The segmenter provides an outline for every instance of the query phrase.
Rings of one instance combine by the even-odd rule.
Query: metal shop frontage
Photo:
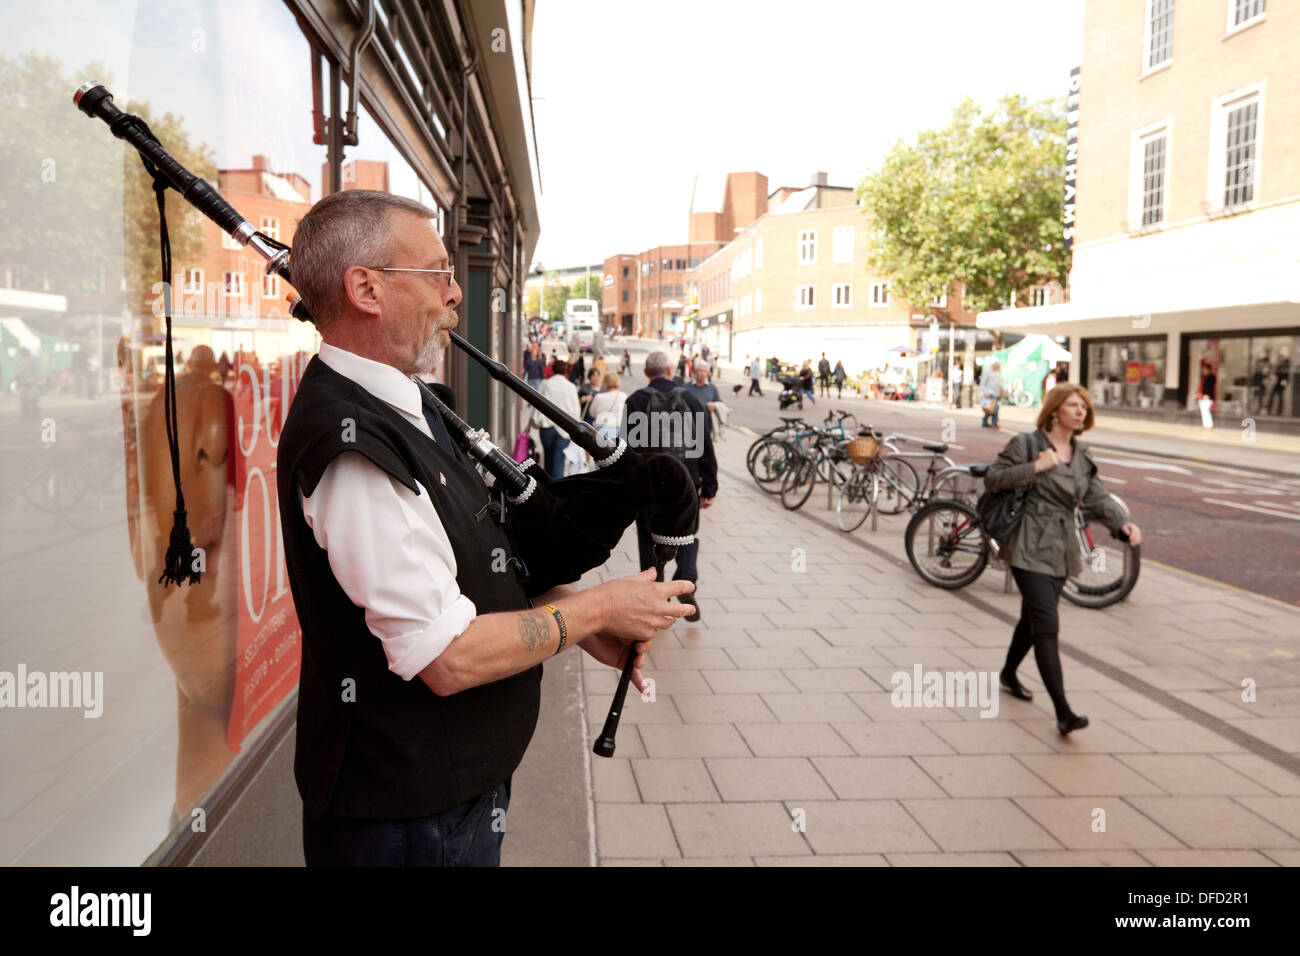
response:
[[[323,195],[351,188],[385,189],[433,207],[464,293],[459,330],[484,352],[518,363],[524,270],[539,234],[528,68],[533,0],[209,0],[102,4],[88,1],[28,7],[7,23],[10,56],[0,60],[4,89],[15,91],[6,122],[12,167],[1,183],[7,242],[0,246],[0,298],[6,387],[0,396],[0,586],[5,612],[0,654],[0,861],[8,865],[301,864],[301,804],[292,782],[293,734],[300,655],[299,628],[287,581],[276,494],[276,444],[298,382],[319,341],[314,329],[285,316],[286,289],[250,250],[233,243],[174,194],[166,202],[172,247],[180,469],[192,539],[205,564],[199,584],[159,584],[175,497],[163,406],[158,214],[148,180],[135,153],[73,106],[72,93],[88,79],[104,83],[120,109],[143,117],[166,150],[220,193],[265,235],[291,245],[297,220]],[[519,402],[453,349],[443,374],[460,396],[462,416],[501,439],[518,431]]]

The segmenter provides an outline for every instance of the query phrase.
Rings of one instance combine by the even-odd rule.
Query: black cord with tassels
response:
[[[198,583],[202,575],[196,566],[180,477],[180,458],[173,344],[171,284],[172,278],[172,256],[165,210],[165,195],[169,181],[142,154],[141,161],[152,179],[158,208],[165,322],[165,350],[164,415],[174,486],[176,493],[172,527],[159,583]],[[156,139],[146,125],[145,131],[151,139]]]

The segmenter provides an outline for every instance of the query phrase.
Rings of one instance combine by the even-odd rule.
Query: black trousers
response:
[[[1058,642],[1059,624],[1057,608],[1065,579],[1013,567],[1012,572],[1022,597],[1021,616],[1014,631],[1003,674],[1012,677],[1032,646],[1041,678],[1052,701],[1059,721],[1064,721],[1074,716],[1065,698]]]
[[[763,394],[759,385],[759,379],[752,376],[750,389],[748,393],[750,396],[756,393],[761,397]]]

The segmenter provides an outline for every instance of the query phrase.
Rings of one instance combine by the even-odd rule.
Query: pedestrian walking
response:
[[[1217,378],[1212,365],[1208,359],[1202,359],[1200,368],[1201,376],[1197,391],[1197,399],[1204,429],[1213,429],[1214,425],[1212,411],[1217,395]]]
[[[1059,622],[1057,606],[1065,579],[1082,571],[1082,560],[1074,532],[1074,511],[1079,502],[1134,545],[1141,544],[1142,532],[1107,493],[1087,446],[1076,439],[1095,424],[1089,393],[1081,385],[1058,385],[1046,398],[1037,420],[1037,432],[1016,436],[1005,446],[984,478],[987,492],[1029,489],[1022,516],[1006,554],[1022,598],[1020,614],[1000,677],[1001,687],[1021,700],[1030,700],[1033,694],[1017,680],[1016,670],[1032,646],[1042,680],[1053,702],[1059,734],[1065,735],[1088,725],[1087,717],[1073,713],[1066,699],[1058,646]]]
[[[847,378],[847,374],[843,365],[842,360],[837,360],[832,375],[837,391],[837,399],[842,398],[842,388]]]
[[[686,387],[674,385],[667,377],[672,364],[666,353],[657,350],[647,357],[644,370],[649,383],[628,397],[625,408],[628,422],[633,422],[632,415],[649,416],[666,414],[678,416],[694,415],[697,422],[705,420],[708,414],[701,403]],[[718,491],[716,458],[709,429],[690,433],[702,441],[702,454],[686,454],[685,439],[688,431],[686,427],[645,428],[650,444],[646,446],[678,457],[688,469],[695,484],[701,509],[707,509],[713,504]],[[673,580],[698,581],[699,534],[694,541],[677,549]],[[652,568],[656,565],[649,526],[655,514],[648,508],[638,513],[637,522],[639,556],[642,570]],[[693,622],[700,620],[699,606],[692,592],[690,600],[696,606],[684,619]]]
[[[1000,401],[1005,391],[1000,374],[1000,364],[999,360],[994,360],[990,368],[983,373],[982,380],[980,384],[981,394],[981,408],[983,412],[981,427],[987,427],[998,428],[998,418]]]
[[[831,366],[826,356],[824,351],[818,364],[818,377],[822,396],[829,398],[829,390],[831,370]]]
[[[964,371],[961,363],[957,363],[953,365],[952,384],[952,391],[954,403],[954,407],[958,409],[962,408],[962,390],[964,378]]]
[[[629,351],[626,347],[622,353],[622,355],[619,370],[620,375],[631,370],[631,360]]]
[[[709,423],[715,441],[724,436],[720,427],[725,424],[730,411],[722,402],[718,389],[710,380],[711,365],[701,357],[692,364],[692,381],[686,385],[687,391],[694,395],[709,413]]]
[[[564,477],[564,452],[571,440],[538,410],[533,412],[533,425],[539,429],[543,448],[544,466],[548,474],[555,478]],[[553,374],[544,381],[540,390],[541,394],[576,419],[582,417],[577,389],[567,377],[568,365],[566,361],[557,357],[552,364]]]
[[[587,410],[594,426],[601,435],[612,440],[619,437],[624,408],[628,395],[622,390],[619,375],[608,371],[604,377],[601,391],[592,398]]]
[[[524,376],[528,385],[535,389],[539,389],[542,382],[546,376],[546,365],[542,358],[539,344],[532,343],[524,360]]]
[[[747,395],[754,395],[755,393],[761,398],[763,394],[759,382],[760,372],[760,360],[756,355],[751,361],[748,361],[748,372],[751,382],[750,389]]]
[[[774,355],[767,360],[767,364],[768,380],[775,382],[779,382],[781,365],[779,358]]]
[[[814,377],[811,365],[811,359],[806,359],[799,374],[799,385],[800,393],[805,396],[816,406],[816,398],[813,391],[814,383]]]

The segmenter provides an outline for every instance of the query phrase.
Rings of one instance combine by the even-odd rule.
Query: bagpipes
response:
[[[606,561],[639,511],[648,510],[658,581],[679,547],[693,542],[698,526],[698,499],[692,478],[683,464],[672,456],[631,449],[623,439],[611,443],[588,424],[576,420],[492,358],[452,330],[450,340],[496,379],[540,411],[596,462],[596,471],[554,480],[526,462],[521,466],[494,444],[486,431],[474,429],[434,395],[434,400],[450,431],[469,457],[491,476],[507,501],[507,527],[524,569],[524,587],[531,597],[575,580]],[[162,192],[170,187],[240,244],[266,259],[266,271],[291,283],[291,248],[257,230],[207,182],[186,170],[157,140],[142,119],[115,107],[111,94],[101,83],[89,82],[79,87],[72,101],[84,114],[107,122],[112,134],[136,149],[154,183],[160,215],[165,315],[167,327],[165,406],[177,504],[163,580],[186,580],[185,564],[190,552],[178,466],[170,297],[171,265]],[[605,725],[592,750],[600,756],[613,756],[616,731],[633,669],[634,650],[631,646]],[[299,298],[289,308],[296,319],[311,321]]]

